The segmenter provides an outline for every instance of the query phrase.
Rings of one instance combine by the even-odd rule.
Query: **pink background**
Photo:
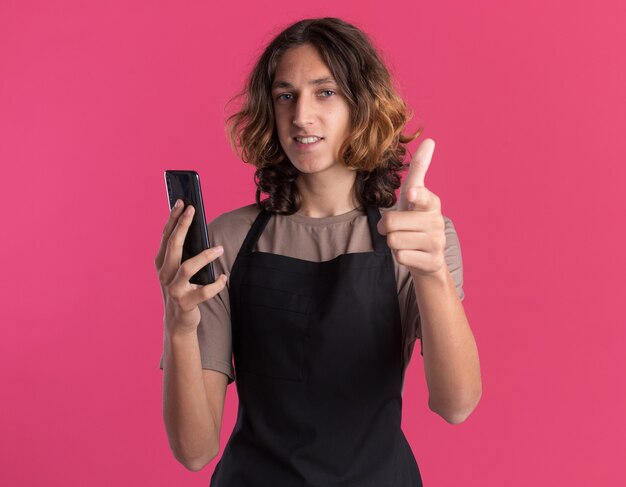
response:
[[[464,306],[480,349],[484,393],[480,405],[464,424],[453,426],[428,410],[422,359],[414,354],[406,379],[403,426],[428,486],[626,485],[622,464],[625,454],[624,320],[617,312],[625,289],[624,178],[626,110],[625,9],[622,1],[455,1],[313,2],[308,7],[282,1],[263,6],[259,2],[85,1],[48,2],[4,0],[0,3],[0,159],[2,163],[3,222],[0,282],[3,306],[0,348],[0,485],[12,486],[207,485],[217,459],[199,474],[187,471],[170,453],[161,416],[162,301],[153,262],[167,214],[163,169],[196,169],[202,177],[208,219],[253,201],[253,170],[236,159],[224,135],[225,103],[238,90],[262,48],[281,28],[302,17],[339,16],[366,30],[382,52],[415,116],[410,129],[422,123],[437,145],[425,184],[442,199],[443,213],[454,221],[464,254]],[[229,387],[222,436],[223,449],[234,424],[237,402],[235,386]]]

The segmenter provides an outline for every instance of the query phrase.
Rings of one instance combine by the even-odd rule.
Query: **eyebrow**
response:
[[[308,84],[313,85],[320,85],[328,83],[335,83],[336,85],[336,80],[332,77],[326,77],[324,78],[315,79],[309,81]],[[294,86],[288,82],[279,80],[272,83],[272,89],[279,88],[294,88]]]

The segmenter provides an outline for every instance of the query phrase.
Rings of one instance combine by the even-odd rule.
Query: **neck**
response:
[[[303,201],[297,214],[314,218],[322,218],[344,214],[358,207],[359,203],[354,194],[354,185],[356,178],[356,171],[345,168],[341,171],[337,171],[333,174],[313,174],[301,173],[295,181]]]

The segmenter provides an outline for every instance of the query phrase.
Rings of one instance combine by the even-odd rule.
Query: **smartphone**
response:
[[[184,208],[190,205],[194,206],[195,212],[184,242],[181,262],[195,256],[210,247],[199,176],[197,172],[190,170],[165,170],[164,175],[170,212],[178,198],[184,202]],[[198,285],[205,285],[215,282],[214,270],[211,262],[190,278],[189,282]]]

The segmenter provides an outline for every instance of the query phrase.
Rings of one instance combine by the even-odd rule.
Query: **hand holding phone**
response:
[[[182,199],[178,199],[173,202],[171,211],[163,232],[160,246],[155,261],[155,265],[158,275],[165,308],[164,325],[166,334],[183,333],[196,333],[201,317],[198,305],[205,300],[214,298],[226,286],[227,276],[223,273],[215,282],[200,286],[191,283],[191,277],[197,275],[198,271],[209,265],[224,252],[221,246],[209,248],[182,262],[183,245],[196,213],[195,209],[192,204],[185,207]]]
[[[210,248],[199,176],[197,172],[190,170],[166,170],[164,175],[170,211],[179,198],[183,201],[185,210],[189,205],[194,207],[193,219],[186,235],[182,251],[182,262],[187,260]],[[212,263],[209,262],[206,266],[199,270],[190,280],[191,284],[206,285],[214,282],[215,278]]]

